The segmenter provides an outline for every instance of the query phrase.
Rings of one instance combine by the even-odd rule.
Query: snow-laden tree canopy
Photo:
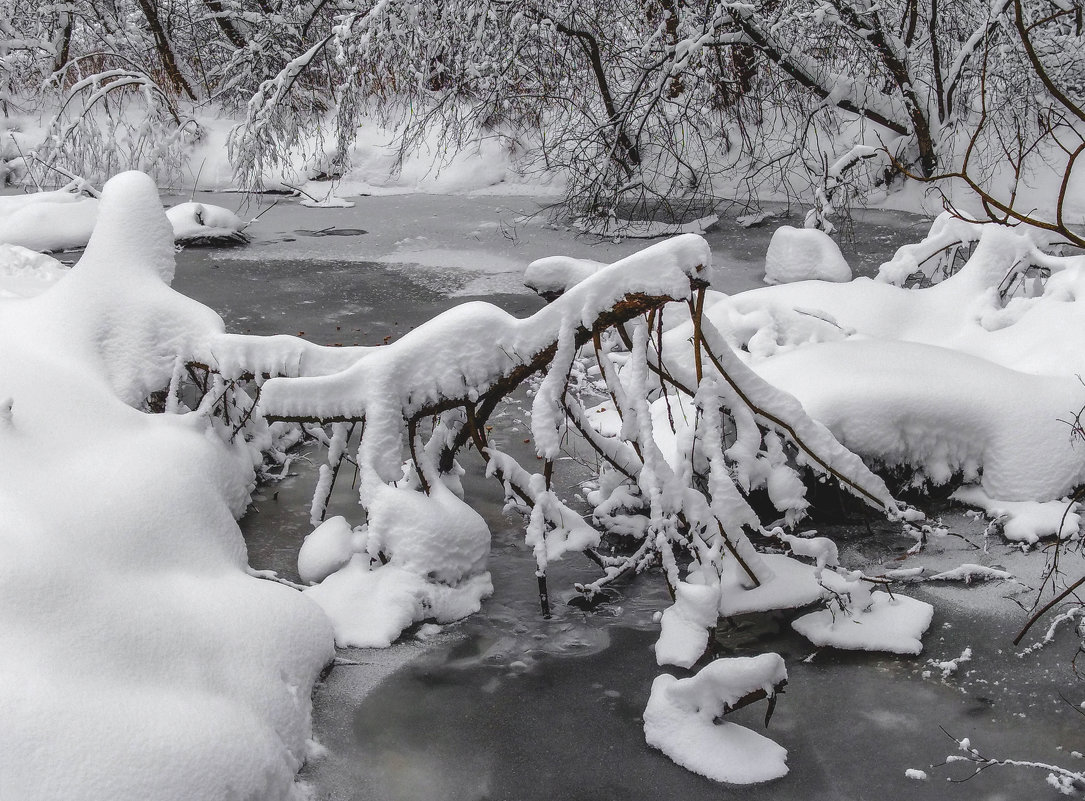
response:
[[[813,206],[810,222],[826,229],[837,210],[890,189],[903,174],[933,181],[956,201],[981,198],[986,212],[1004,219],[1040,218],[1066,236],[1081,219],[1072,185],[1058,185],[1073,169],[1083,144],[1081,15],[1072,4],[1033,0],[868,3],[863,0],[685,3],[674,0],[504,0],[363,0],[269,4],[265,0],[83,1],[49,5],[6,0],[0,4],[0,106],[7,128],[20,135],[0,142],[6,172],[23,184],[62,182],[63,172],[98,182],[124,168],[154,169],[161,180],[175,181],[186,153],[202,159],[199,140],[215,137],[209,118],[222,114],[238,122],[228,139],[237,183],[244,188],[276,187],[283,168],[304,178],[341,178],[358,159],[358,134],[383,124],[401,158],[420,151],[440,164],[459,152],[500,143],[518,170],[560,178],[570,210],[604,228],[647,216],[695,218],[711,198],[740,191],[743,196],[801,197]]]

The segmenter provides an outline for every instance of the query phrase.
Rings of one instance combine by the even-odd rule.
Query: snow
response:
[[[231,237],[240,233],[247,225],[237,215],[225,208],[211,204],[192,202],[183,202],[167,210],[166,214],[173,227],[176,242],[183,242],[194,239]]]
[[[709,630],[715,626],[719,614],[720,596],[720,585],[699,585],[681,581],[675,589],[676,602],[662,613],[660,637],[654,646],[657,664],[662,665],[670,664],[685,668],[689,668],[704,655],[708,645]]]
[[[432,619],[440,623],[453,622],[478,611],[482,600],[494,591],[487,572],[474,576],[454,587],[433,583],[412,571],[392,564],[376,567],[366,555],[355,554],[347,565],[324,579],[321,583],[306,589],[303,594],[318,604],[334,625],[336,643],[341,647],[363,647],[386,648],[399,638],[403,631],[414,622]]]
[[[792,627],[815,645],[850,650],[885,651],[893,653],[916,655],[922,651],[921,637],[929,626],[933,616],[933,608],[930,604],[896,593],[879,592],[869,593],[870,606],[864,609],[859,605],[845,613],[828,609],[812,612],[793,621]]]
[[[1085,464],[1061,419],[1085,402],[1085,388],[1071,376],[1035,376],[1012,370],[968,354],[933,345],[897,341],[853,338],[848,341],[812,344],[753,364],[760,375],[773,385],[794,395],[814,418],[825,424],[845,447],[889,467],[906,466],[934,484],[944,484],[958,476],[979,483],[990,496],[1012,500],[1046,500],[1063,496],[1085,478]]]
[[[1079,533],[1081,521],[1079,503],[1064,499],[1041,502],[1031,501],[1006,501],[993,499],[980,486],[965,486],[954,491],[952,498],[968,505],[983,509],[991,518],[1000,519],[1003,536],[1010,541],[1034,543],[1041,538],[1054,536],[1060,538],[1073,537]]]
[[[799,229],[785,225],[776,229],[769,244],[765,259],[765,282],[771,284],[781,284],[814,279],[835,282],[852,281],[852,272],[837,245],[828,234],[816,229]]]
[[[323,581],[326,577],[344,567],[356,553],[365,550],[356,542],[355,531],[343,516],[334,516],[323,522],[304,539],[298,555],[298,573],[304,583],[313,584]]]
[[[882,282],[861,278],[845,283],[807,281],[747,291],[730,297],[709,291],[704,314],[726,343],[766,381],[794,397],[846,447],[879,465],[911,469],[917,483],[943,484],[956,479],[977,483],[988,497],[1003,503],[1061,499],[1085,479],[1085,464],[1071,440],[1069,422],[1085,402],[1085,391],[1076,375],[1085,372],[1085,307],[1077,300],[1085,283],[1085,259],[1045,255],[1028,233],[941,217],[924,243],[901,249],[884,270]],[[963,241],[976,245],[966,264],[953,276],[925,289],[910,290],[889,284],[929,264],[945,245]],[[679,353],[693,326],[688,322],[668,332],[668,346]],[[1021,531],[1010,520],[1010,536],[1028,540],[1038,519],[1033,515]],[[1058,523],[1048,520],[1042,528],[1053,535]],[[1040,268],[1051,273],[1045,280],[1033,273]]]
[[[7,244],[0,244],[0,298],[23,297],[30,297],[41,293],[69,272],[69,268],[54,258],[17,245]]]
[[[98,200],[76,191],[57,190],[31,194],[0,197],[0,242],[39,251],[56,251],[81,247],[87,244],[95,225],[98,212]]]
[[[569,288],[583,281],[608,265],[604,263],[589,259],[582,259],[565,256],[549,256],[531,262],[524,273],[523,281],[525,285],[544,298],[553,298],[563,293]]]
[[[928,664],[941,671],[943,679],[946,679],[951,675],[956,673],[962,663],[971,661],[973,657],[973,653],[971,647],[966,647],[958,657],[943,661],[929,660]]]
[[[99,215],[99,199],[81,193],[77,187],[68,189],[0,197],[0,243],[40,251],[53,252],[85,247],[90,239]],[[246,224],[230,210],[212,204],[185,202],[172,207],[165,213],[174,229],[174,240],[184,242],[196,239],[234,237],[240,234]]]
[[[332,651],[331,627],[317,607],[292,589],[248,575],[244,544],[234,519],[245,509],[253,481],[253,461],[245,444],[226,444],[201,412],[149,415],[139,409],[148,392],[168,385],[175,360],[223,329],[216,313],[172,291],[173,236],[151,181],[131,172],[112,179],[103,190],[97,227],[85,254],[68,275],[34,297],[0,299],[0,392],[11,412],[0,427],[0,504],[5,511],[0,523],[0,709],[5,795],[13,798],[116,799],[300,799],[294,776],[309,752],[311,688]]]
[[[643,715],[646,741],[683,767],[719,782],[747,784],[767,781],[787,775],[786,750],[768,738],[734,723],[714,721],[728,706],[749,693],[761,690],[772,696],[777,684],[786,680],[787,673],[780,655],[768,653],[757,656],[715,660],[690,678],[678,679],[665,673],[654,680],[648,703]]]

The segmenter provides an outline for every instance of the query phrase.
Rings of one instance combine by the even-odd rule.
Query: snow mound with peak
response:
[[[223,329],[215,312],[171,290],[174,238],[152,181],[143,174],[125,173],[105,185],[95,230],[85,254],[67,276],[30,298],[0,298],[0,451],[0,566],[0,748],[4,755],[4,797],[176,801],[195,798],[264,801],[302,797],[294,778],[309,750],[312,686],[332,651],[332,631],[323,613],[298,592],[248,575],[245,546],[235,520],[245,509],[254,480],[252,456],[242,444],[229,444],[213,432],[207,414],[148,414],[140,409],[149,393],[168,385],[177,360]]]

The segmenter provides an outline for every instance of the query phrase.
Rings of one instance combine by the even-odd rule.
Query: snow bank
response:
[[[58,190],[48,192],[0,197],[0,243],[15,245],[38,251],[57,251],[85,246],[90,239],[98,214],[98,200],[76,191]]]
[[[1042,502],[997,500],[991,497],[979,485],[958,488],[951,497],[965,504],[983,509],[991,518],[1002,519],[1002,533],[1005,538],[1014,541],[1033,543],[1044,537],[1055,537],[1064,538],[1076,536],[1080,530],[1081,521],[1080,510],[1082,504],[1065,499]]]
[[[704,314],[723,338],[762,378],[792,395],[846,447],[877,463],[913,469],[917,480],[941,484],[958,478],[977,483],[988,497],[1004,502],[1047,501],[1065,496],[1085,479],[1085,462],[1071,443],[1068,421],[1085,402],[1085,393],[1077,377],[1085,370],[1085,258],[1046,256],[1028,236],[1002,228],[939,218],[925,242],[902,249],[884,269],[881,282],[862,278],[846,283],[809,281],[754,290],[729,297],[709,291]],[[964,266],[949,278],[925,289],[909,290],[888,283],[929,267],[945,249],[970,245],[976,246]],[[692,335],[691,323],[667,332],[673,360],[688,361],[681,343]],[[1011,522],[1008,536],[1030,539],[1031,523],[1021,532]],[[1057,523],[1040,527],[1053,534]]]
[[[683,767],[716,781],[743,784],[763,782],[784,776],[788,771],[786,764],[787,751],[772,740],[736,724],[727,722],[715,723],[716,718],[743,696],[760,690],[771,696],[775,694],[775,687],[788,678],[783,660],[778,654],[769,653],[757,656],[715,660],[689,679],[681,679],[665,674],[655,678],[643,717],[646,741]]]
[[[765,282],[771,284],[779,284],[810,280],[819,280],[835,282],[852,281],[852,272],[835,241],[826,233],[817,229],[799,229],[785,225],[776,229],[770,241],[765,259]]]
[[[99,215],[99,200],[73,189],[0,197],[0,244],[16,245],[35,251],[53,252],[85,247],[90,239]],[[210,204],[186,202],[169,209],[166,215],[173,227],[175,241],[184,242],[201,239],[238,238],[246,224],[228,209]]]
[[[1075,377],[1035,376],[1004,368],[980,358],[937,346],[885,340],[855,339],[843,342],[814,344],[753,364],[758,373],[770,383],[794,395],[814,418],[825,424],[845,447],[887,466],[903,466],[915,469],[919,478],[943,485],[957,476],[980,483],[992,497],[1020,500],[1059,498],[1085,479],[1085,461],[1071,440],[1068,427],[1061,420],[1085,401],[1085,390]]]
[[[4,755],[3,795],[10,798],[122,799],[300,799],[293,777],[307,755],[313,682],[332,653],[330,626],[321,611],[296,591],[247,575],[245,546],[234,520],[245,509],[254,475],[249,452],[224,443],[201,413],[150,415],[134,407],[169,382],[175,359],[223,326],[213,311],[170,290],[174,239],[150,179],[131,172],[112,179],[104,189],[97,228],[84,256],[65,278],[34,297],[0,300],[0,398],[6,411],[0,423],[0,573],[0,750]]]

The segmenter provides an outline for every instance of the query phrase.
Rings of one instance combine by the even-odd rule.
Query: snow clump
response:
[[[761,690],[771,698],[787,677],[784,661],[778,654],[769,653],[751,657],[720,659],[709,664],[692,677],[680,679],[666,673],[656,678],[643,716],[646,741],[682,767],[716,781],[743,784],[763,782],[787,775],[787,750],[770,739],[737,724],[715,721],[744,696]]]
[[[847,282],[852,280],[852,272],[835,241],[825,232],[815,229],[799,229],[786,225],[780,227],[774,232],[765,257],[765,283],[780,284],[810,280],[818,280],[836,282]]]

